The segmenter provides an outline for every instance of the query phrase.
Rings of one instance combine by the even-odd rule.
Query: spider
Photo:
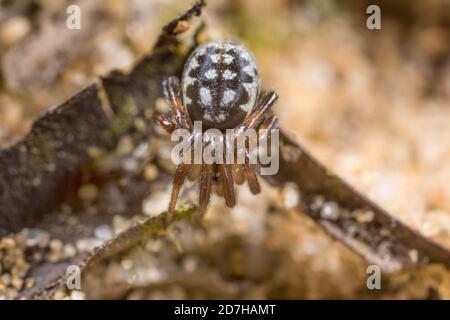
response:
[[[203,129],[214,128],[223,132],[227,129],[233,129],[233,133],[236,138],[242,136],[247,130],[272,129],[277,127],[277,118],[270,109],[279,96],[272,90],[259,98],[259,76],[255,60],[245,47],[239,44],[229,41],[218,40],[209,42],[197,47],[189,57],[185,65],[180,83],[177,77],[170,77],[163,82],[164,93],[170,105],[171,113],[169,117],[156,111],[153,118],[167,133],[172,133],[176,129],[187,129],[190,133],[190,142],[196,134],[192,121],[201,121]],[[235,206],[236,200],[234,184],[242,184],[246,179],[250,190],[255,195],[260,192],[260,187],[257,177],[256,165],[249,162],[249,154],[255,150],[249,150],[249,144],[244,144],[245,162],[241,164],[235,163],[217,163],[207,164],[203,160],[201,164],[181,163],[177,166],[174,177],[172,191],[168,209],[168,217],[172,217],[180,190],[186,178],[193,180],[200,180],[198,212],[202,216],[206,211],[213,186],[217,186],[215,191],[224,197],[226,205],[231,208]],[[265,134],[258,135],[259,140],[266,137],[269,130],[265,130]],[[191,152],[194,144],[190,144]],[[203,140],[203,147],[207,143]]]

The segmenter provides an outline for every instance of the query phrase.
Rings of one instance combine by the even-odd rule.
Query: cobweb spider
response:
[[[273,91],[268,92],[259,99],[259,78],[255,60],[244,46],[228,41],[212,41],[200,46],[195,49],[186,62],[182,76],[181,85],[177,77],[169,77],[163,84],[164,92],[171,109],[170,117],[155,111],[154,120],[170,134],[177,129],[185,129],[189,131],[190,151],[194,150],[194,136],[199,133],[194,130],[193,121],[201,121],[203,129],[213,128],[221,130],[232,129],[233,135],[239,139],[248,129],[258,130],[258,141],[266,137],[269,131],[278,127],[277,117],[271,112],[271,107],[278,98],[277,94]],[[245,150],[236,150],[245,154],[245,163],[204,163],[181,163],[177,166],[173,181],[173,187],[170,202],[168,208],[168,217],[172,217],[180,190],[186,178],[193,180],[200,179],[199,201],[198,210],[201,216],[206,212],[213,186],[217,186],[214,191],[223,196],[228,207],[235,207],[236,201],[234,183],[241,184],[246,180],[250,190],[253,194],[257,194],[261,191],[257,176],[257,164],[249,163],[249,155],[255,150],[250,150],[249,144],[245,143]],[[202,139],[203,146],[207,143]],[[231,146],[236,148],[236,143]]]

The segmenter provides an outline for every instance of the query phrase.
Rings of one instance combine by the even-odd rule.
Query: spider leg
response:
[[[241,165],[242,171],[246,180],[247,180],[250,191],[255,195],[261,192],[260,187],[260,186],[258,181],[256,172],[254,168],[256,166],[258,166],[258,164],[251,164],[250,161],[251,158],[250,153],[251,150],[247,147],[245,149],[245,163]]]
[[[222,178],[223,191],[225,200],[227,206],[231,208],[235,206],[236,203],[234,185],[234,181],[232,172],[232,168],[230,164],[219,164],[218,167],[219,172]]]
[[[202,165],[198,165],[194,164],[192,163],[180,163],[177,167],[174,176],[171,197],[168,209],[168,213],[167,218],[168,222],[172,218],[173,212],[175,209],[180,190],[184,183],[185,179],[189,177],[195,169],[198,166],[201,168],[199,171],[201,172]],[[193,145],[195,137],[198,133],[192,132],[188,138],[187,142],[189,146],[188,152],[193,152]],[[183,161],[183,156],[181,153],[181,158]],[[191,160],[193,159],[192,157],[193,155],[191,153]]]
[[[153,118],[156,123],[163,128],[170,134],[171,133],[176,129],[176,125],[168,118],[166,116],[159,112],[155,111]]]
[[[255,195],[261,192],[259,181],[258,183],[258,181],[256,173],[253,168],[250,164],[244,164],[244,172],[246,179],[247,179],[250,191]]]
[[[172,190],[171,197],[168,209],[167,220],[169,221],[172,219],[173,213],[175,209],[179,193],[180,190],[183,184],[189,170],[189,165],[187,164],[181,164],[177,166],[174,177]]]
[[[199,207],[198,211],[201,217],[205,214],[210,198],[212,185],[212,181],[214,169],[214,165],[212,164],[205,164],[205,162],[202,166],[200,181]]]
[[[241,185],[244,183],[245,179],[245,177],[243,171],[243,166],[238,164],[234,164],[232,165],[233,173],[233,178],[236,183],[236,184]]]
[[[257,107],[255,109],[244,121],[242,125],[238,128],[238,132],[242,132],[250,128],[254,128],[261,122],[269,108],[275,103],[279,96],[273,91],[269,91],[261,100]]]
[[[259,128],[259,130],[264,130],[260,136],[259,137],[259,142],[260,144],[262,140],[266,139],[270,132],[270,130],[276,128],[278,124],[278,119],[275,114],[273,114],[263,122]]]
[[[187,177],[189,179],[187,180],[193,181],[197,180],[200,177],[202,165],[200,164],[192,164],[191,167],[191,169]]]
[[[173,76],[166,79],[163,84],[164,93],[171,106],[173,113],[174,111],[175,120],[179,127],[187,129],[192,129],[192,123],[188,115],[187,111],[185,107],[182,103],[180,97],[180,89],[179,78]]]

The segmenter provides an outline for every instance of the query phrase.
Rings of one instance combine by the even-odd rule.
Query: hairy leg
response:
[[[226,203],[226,205],[231,208],[235,206],[236,203],[234,185],[234,181],[232,172],[232,168],[230,164],[219,164],[218,167],[219,174],[222,176],[223,193]]]
[[[273,114],[267,118],[261,125],[259,128],[259,130],[264,130],[259,137],[259,142],[260,144],[262,140],[266,139],[270,132],[270,130],[276,128],[278,124],[278,120],[275,114]]]
[[[192,164],[191,167],[190,171],[187,178],[189,179],[187,180],[193,181],[198,180],[200,176],[201,172],[202,166],[201,164]]]
[[[278,96],[274,91],[270,91],[263,97],[257,107],[252,112],[244,121],[242,125],[238,129],[238,134],[243,132],[248,129],[252,128],[253,129],[257,127],[263,119],[266,113],[271,106],[275,103],[278,98]]]
[[[250,190],[253,194],[257,194],[261,192],[260,186],[255,169],[258,165],[253,165],[248,162],[250,158],[249,153],[252,151],[247,149],[245,153],[246,160],[246,164],[241,166],[244,173],[245,178],[248,182]],[[259,137],[259,143],[266,138],[270,131],[277,126],[278,121],[277,117],[273,113],[269,117],[263,120],[262,124],[260,124],[259,128],[264,130]],[[267,109],[276,99],[276,93],[274,97],[270,92],[262,101],[260,105],[263,105],[257,113],[256,117],[264,118],[264,113],[269,109]],[[257,122],[252,122],[252,126]]]
[[[214,165],[212,164],[203,164],[201,173],[200,182],[199,206],[199,209],[198,209],[200,216],[203,216],[205,213],[210,200],[211,191],[212,185],[212,181],[214,170]]]
[[[260,187],[255,170],[253,168],[250,164],[245,164],[243,165],[244,171],[243,169],[246,179],[247,179],[250,191],[255,195],[259,193],[261,191]]]
[[[181,102],[180,95],[180,88],[179,79],[176,77],[168,77],[163,83],[164,93],[172,108],[174,117],[176,122],[180,128],[190,129],[192,128],[192,124],[185,107]]]
[[[180,190],[188,173],[189,169],[189,165],[187,164],[181,164],[177,166],[173,181],[172,191],[171,196],[170,203],[169,203],[167,219],[170,220],[172,219],[173,212],[175,209]]]
[[[245,182],[245,177],[243,171],[243,166],[239,164],[234,164],[232,165],[233,173],[233,177],[236,184],[241,185]]]
[[[171,197],[168,209],[168,213],[167,217],[168,221],[172,218],[173,212],[175,209],[180,190],[184,183],[186,178],[190,177],[195,179],[202,174],[205,165],[200,165],[192,164],[192,160],[191,163],[187,163],[181,162],[177,167],[174,176]],[[186,141],[189,145],[188,152],[191,152],[191,161],[193,158],[193,146],[194,140],[196,133],[192,132]],[[181,161],[183,161],[183,154],[180,154]]]
[[[176,125],[168,118],[164,115],[156,111],[155,112],[153,116],[155,122],[160,126],[166,130],[169,134],[173,132],[176,128]]]

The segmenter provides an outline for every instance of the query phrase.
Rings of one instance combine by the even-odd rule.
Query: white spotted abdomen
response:
[[[259,88],[259,78],[255,60],[244,46],[228,41],[213,41],[202,45],[195,49],[186,62],[181,82],[182,98],[192,120],[197,121],[202,121],[205,128],[212,127],[220,129],[233,128],[240,124],[252,110],[257,100]]]

